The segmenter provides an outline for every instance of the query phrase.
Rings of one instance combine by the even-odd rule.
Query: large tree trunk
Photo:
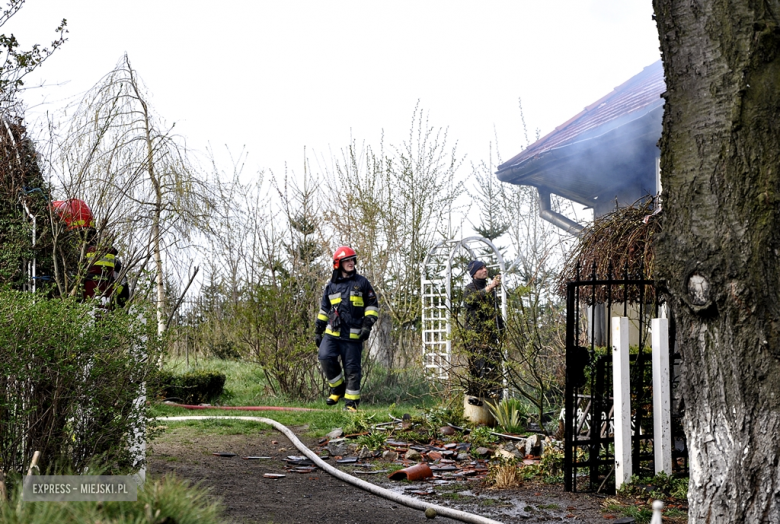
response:
[[[678,326],[678,342],[684,361],[682,386],[686,409],[685,425],[690,451],[691,482],[689,490],[690,522],[780,522],[780,225],[780,0],[654,0],[667,84],[661,159],[665,232],[657,242],[658,275],[667,285]]]

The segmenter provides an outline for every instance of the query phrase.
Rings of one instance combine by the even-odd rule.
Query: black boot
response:
[[[354,412],[358,411],[359,402],[361,402],[358,400],[346,400],[345,402],[345,406],[344,410]]]

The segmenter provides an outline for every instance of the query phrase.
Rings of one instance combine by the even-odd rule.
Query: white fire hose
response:
[[[501,522],[474,514],[424,502],[415,498],[399,494],[350,475],[324,462],[320,457],[301,442],[292,431],[280,423],[271,419],[259,417],[239,416],[180,416],[176,417],[160,417],[155,420],[162,421],[176,421],[220,419],[252,421],[270,425],[285,435],[293,444],[299,450],[317,466],[334,477],[360,488],[373,494],[409,507],[423,511],[432,509],[435,514],[465,522],[477,524],[501,524]]]

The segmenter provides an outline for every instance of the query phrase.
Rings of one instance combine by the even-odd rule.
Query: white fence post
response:
[[[622,484],[629,481],[632,473],[631,444],[631,416],[630,393],[629,350],[629,319],[625,317],[612,317],[613,364],[614,437],[615,443],[615,475],[616,489],[620,488]]]
[[[671,395],[670,386],[670,379],[668,333],[668,320],[664,318],[657,318],[652,320],[652,355],[654,434],[653,444],[655,469],[656,474],[663,472],[668,475],[672,475],[671,425],[670,402]]]

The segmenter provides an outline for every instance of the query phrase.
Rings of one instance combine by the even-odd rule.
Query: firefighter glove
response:
[[[317,348],[319,348],[321,343],[323,339],[323,335],[319,333],[316,333],[314,337],[314,341]]]
[[[360,341],[364,341],[368,339],[370,335],[371,331],[371,329],[367,327],[363,327],[360,332],[359,335],[359,339]]]

